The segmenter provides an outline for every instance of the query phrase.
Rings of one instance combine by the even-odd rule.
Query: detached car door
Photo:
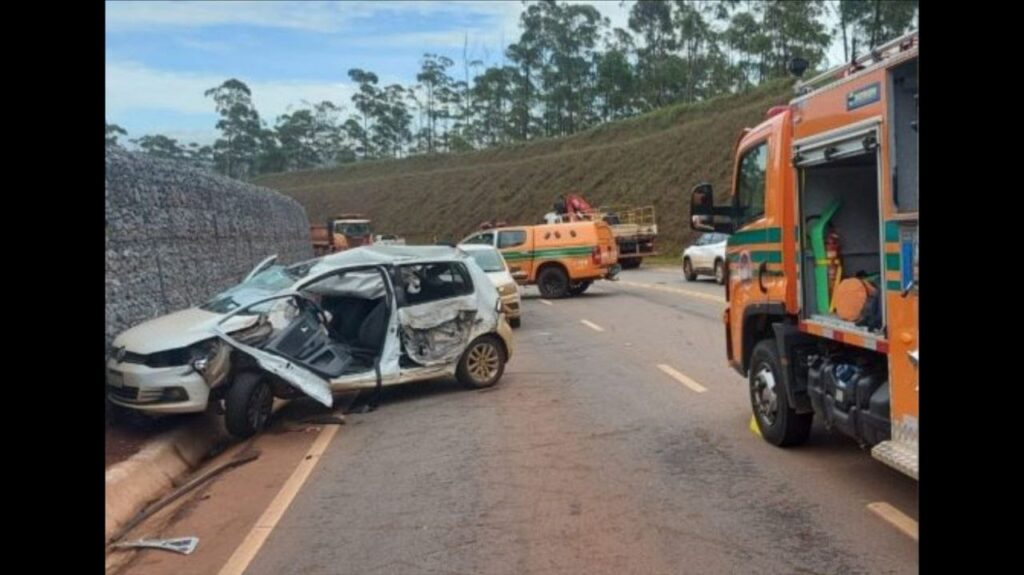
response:
[[[420,366],[433,367],[454,363],[460,357],[468,342],[478,315],[479,300],[476,296],[471,276],[464,263],[455,261],[399,266],[399,273],[403,295],[400,299],[398,312],[399,332],[403,349],[408,358]]]

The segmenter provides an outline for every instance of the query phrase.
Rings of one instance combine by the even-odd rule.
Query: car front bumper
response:
[[[520,294],[517,292],[509,295],[501,296],[501,300],[504,313],[509,319],[521,317],[521,299]]]
[[[113,358],[107,361],[106,382],[107,397],[114,404],[128,408],[152,413],[169,414],[202,412],[207,408],[210,392],[209,386],[203,377],[190,365],[161,368],[152,368],[145,365],[125,362],[119,363]],[[179,397],[183,392],[187,396],[183,399]]]

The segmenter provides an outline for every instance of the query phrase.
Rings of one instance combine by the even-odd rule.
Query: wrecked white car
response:
[[[203,412],[212,400],[218,400],[218,389],[232,372],[226,351],[212,328],[225,315],[249,303],[288,289],[307,274],[316,260],[288,266],[274,265],[277,256],[271,256],[259,263],[241,283],[218,294],[203,304],[149,320],[124,331],[113,340],[106,373],[107,397],[117,410],[129,410],[153,415]],[[232,323],[222,327],[231,331],[249,329],[254,319],[236,315]]]
[[[225,315],[213,329],[230,350],[233,378],[224,396],[225,423],[231,433],[242,438],[258,432],[269,418],[274,397],[290,397],[303,393],[330,408],[333,392],[357,389],[380,389],[384,386],[453,376],[469,387],[482,388],[497,384],[512,353],[512,337],[496,290],[473,259],[450,247],[369,246],[348,250],[325,258],[288,291],[254,301]],[[240,332],[233,322],[240,316],[251,318],[251,326]]]

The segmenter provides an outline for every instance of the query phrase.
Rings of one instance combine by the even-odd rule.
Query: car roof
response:
[[[489,250],[498,251],[495,247],[485,244],[460,244],[456,247],[463,251],[482,251]]]
[[[312,266],[309,274],[317,274],[338,268],[362,266],[383,265],[412,264],[426,262],[461,260],[468,257],[457,249],[447,246],[415,246],[373,245],[350,249],[324,256]]]

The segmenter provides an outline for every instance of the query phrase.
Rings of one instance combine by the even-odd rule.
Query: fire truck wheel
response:
[[[774,445],[782,447],[803,444],[810,434],[813,413],[798,414],[789,405],[778,354],[777,345],[774,340],[768,339],[760,341],[753,349],[748,376],[752,409],[762,436],[765,440]]]

